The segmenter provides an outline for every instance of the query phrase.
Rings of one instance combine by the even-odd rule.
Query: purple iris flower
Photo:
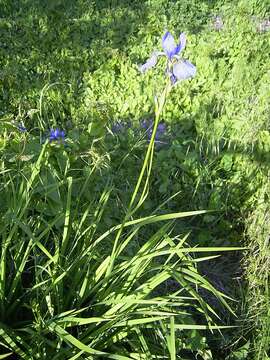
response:
[[[65,132],[64,131],[57,128],[55,129],[50,129],[49,138],[50,141],[63,140],[64,140],[65,136]]]
[[[186,42],[186,35],[183,33],[181,33],[179,38],[179,42],[180,43],[176,44],[174,38],[170,32],[168,30],[163,37],[162,40],[162,47],[166,55],[169,59],[170,60],[172,60],[173,57],[177,55],[185,48]]]
[[[192,63],[187,60],[181,59],[179,56],[184,49],[186,45],[186,35],[183,33],[180,34],[179,41],[177,44],[174,39],[174,38],[168,30],[162,38],[162,47],[165,52],[158,52],[156,51],[152,53],[151,57],[147,60],[145,64],[139,66],[139,71],[143,73],[152,68],[156,66],[159,56],[167,56],[167,70],[166,72],[169,76],[171,80],[172,85],[176,84],[179,81],[189,79],[195,76],[196,72],[196,67]]]
[[[158,132],[162,134],[165,133],[166,129],[166,127],[165,123],[159,123],[157,129]]]

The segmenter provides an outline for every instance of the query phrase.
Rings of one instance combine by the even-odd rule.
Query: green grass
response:
[[[247,277],[249,282],[247,302],[248,318],[246,327],[255,329],[256,340],[254,346],[255,359],[269,359],[269,344],[270,340],[269,327],[270,326],[269,319],[269,278],[268,274],[269,262],[269,216],[268,203],[264,201],[269,192],[269,184],[266,187],[261,189],[261,200],[258,207],[251,216],[249,220],[248,234],[252,240],[251,245],[251,255],[246,259]],[[256,261],[253,260],[255,256]]]
[[[66,357],[66,352],[78,353],[76,349],[94,343],[99,352],[104,350],[100,344],[108,342],[108,353],[117,354],[125,342],[117,341],[102,322],[94,332],[95,325],[85,325],[81,319],[73,326],[72,321],[83,318],[90,319],[89,308],[81,314],[75,310],[86,305],[79,299],[91,297],[91,288],[107,302],[108,308],[99,308],[95,315],[99,320],[118,299],[117,292],[108,300],[109,280],[90,278],[96,271],[112,275],[118,293],[135,273],[141,280],[131,290],[145,286],[167,261],[173,271],[178,253],[170,257],[178,243],[190,230],[189,247],[211,247],[247,246],[251,248],[239,265],[240,257],[229,254],[217,260],[218,278],[211,281],[238,300],[237,313],[243,320],[243,328],[219,335],[204,335],[198,330],[189,333],[189,340],[193,339],[191,348],[186,349],[188,338],[180,344],[174,330],[180,325],[171,313],[172,298],[161,310],[163,319],[158,320],[161,339],[154,334],[149,343],[139,327],[132,331],[133,341],[121,326],[114,328],[137,354],[160,353],[166,351],[173,360],[178,350],[185,351],[180,356],[192,358],[195,350],[201,358],[265,360],[269,356],[269,283],[266,270],[269,263],[268,237],[269,159],[270,140],[269,127],[269,84],[268,32],[257,32],[258,22],[269,17],[269,1],[178,1],[164,0],[142,1],[48,1],[12,1],[2,0],[0,14],[0,136],[1,160],[1,319],[5,336],[4,343],[14,350],[16,346],[30,356],[59,352],[56,358]],[[166,28],[177,35],[184,30],[188,35],[188,46],[183,55],[197,65],[197,77],[172,90],[161,118],[166,124],[165,146],[157,147],[152,164],[152,176],[146,181],[145,194],[149,194],[140,205],[138,215],[130,218],[129,205],[144,158],[147,143],[139,122],[154,117],[153,97],[163,90],[163,69],[141,76],[136,65],[143,63],[154,49],[160,48],[160,39]],[[153,222],[152,215],[161,216],[209,208],[218,211],[175,221],[171,228]],[[66,147],[55,144],[44,145],[44,137],[52,126],[63,128],[67,133]],[[128,321],[133,321],[134,312],[142,311],[144,316],[149,309],[143,304],[130,304]],[[122,221],[134,221],[138,218],[150,219],[146,226],[121,227]],[[112,125],[118,121],[132,125],[118,134],[111,133]],[[213,30],[213,15],[221,15],[225,27],[219,31]],[[120,231],[113,249],[113,235],[106,232],[118,224]],[[198,257],[188,255],[188,263],[195,275]],[[192,327],[201,318],[196,311],[189,317]],[[153,242],[164,255],[152,258]],[[93,254],[88,254],[85,249],[100,238]],[[29,132],[22,135],[16,128],[21,121]],[[240,273],[242,290],[238,291],[238,282],[229,280]],[[120,312],[116,319],[110,319],[110,326],[122,323]],[[143,259],[139,259],[140,248],[148,243]],[[117,262],[105,262],[112,250]],[[65,327],[58,316],[68,310],[76,312],[63,316]],[[205,270],[211,279],[211,262]],[[124,255],[118,254],[119,246],[123,246]],[[128,298],[130,290],[124,290],[123,297]],[[163,278],[164,288],[171,288]],[[75,295],[62,296],[71,290]],[[134,265],[127,271],[129,260]],[[179,277],[174,274],[174,281],[179,282]],[[231,324],[235,321],[225,314]],[[149,333],[155,334],[150,324]]]

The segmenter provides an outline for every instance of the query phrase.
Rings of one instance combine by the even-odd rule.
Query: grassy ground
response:
[[[72,209],[78,222],[74,237],[79,239],[83,226],[78,220],[81,215],[99,222],[99,235],[109,227],[117,224],[126,211],[145,152],[146,143],[141,123],[153,119],[153,97],[162,91],[164,74],[162,69],[142,75],[138,72],[137,65],[143,63],[154,49],[159,49],[161,36],[167,28],[177,35],[184,30],[188,35],[188,45],[184,56],[197,65],[197,76],[175,88],[169,99],[161,121],[167,126],[161,144],[157,146],[150,185],[150,193],[141,210],[141,216],[147,215],[174,194],[180,193],[164,205],[158,213],[210,209],[218,211],[187,221],[178,221],[175,226],[176,233],[182,234],[192,229],[189,240],[192,245],[209,246],[233,246],[246,245],[250,248],[239,266],[241,255],[228,255],[213,265],[204,265],[201,270],[216,287],[239,299],[238,314],[243,321],[242,328],[221,337],[207,339],[208,346],[204,346],[205,338],[200,338],[200,356],[204,359],[243,359],[266,360],[269,356],[269,283],[267,271],[269,267],[269,156],[270,144],[269,121],[269,37],[264,21],[269,18],[269,2],[265,1],[173,1],[165,0],[141,1],[48,1],[2,1],[0,12],[0,71],[1,189],[4,194],[2,200],[2,245],[11,229],[18,240],[24,232],[23,240],[31,237],[20,223],[21,215],[37,237],[42,235],[48,245],[52,236],[54,245],[49,249],[56,252],[50,261],[56,260],[59,239],[68,237],[62,227],[69,221],[68,208]],[[53,144],[40,160],[43,168],[32,179],[36,189],[29,195],[27,186],[22,179],[31,177],[50,127],[65,129],[67,136],[66,148]],[[26,262],[30,267],[23,276],[27,285],[32,284],[30,268],[34,266],[35,256],[43,257],[41,247]],[[151,227],[130,245],[128,253],[150,237]],[[15,212],[17,217],[19,229],[6,227]],[[56,279],[59,274],[46,262],[45,272]],[[42,322],[37,319],[40,313],[36,303],[36,327],[43,327]],[[45,233],[44,223],[53,227],[53,235]],[[3,317],[2,321],[12,327],[18,323],[15,316],[10,323]],[[42,284],[46,276],[40,271],[36,284]],[[21,134],[16,128],[21,123],[29,132]],[[49,304],[48,293],[44,290],[48,312],[53,312]],[[63,289],[53,289],[53,297],[61,296]],[[216,15],[222,19],[223,25],[218,30]],[[24,242],[16,259],[23,258]],[[57,271],[68,266],[59,260]],[[56,309],[67,310],[67,305],[57,304]],[[82,201],[80,210],[76,204],[78,197]],[[36,261],[37,268],[45,265]],[[72,256],[78,256],[79,247]],[[98,250],[92,261],[100,255]],[[87,203],[93,207],[87,211]],[[85,342],[85,333],[80,339]],[[62,332],[57,328],[59,338]],[[95,338],[95,346],[100,340]]]

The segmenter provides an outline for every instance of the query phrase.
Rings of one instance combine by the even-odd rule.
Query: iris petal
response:
[[[151,56],[146,62],[145,64],[139,66],[139,71],[142,73],[144,73],[151,68],[153,68],[156,64],[158,59],[158,55],[155,51]]]
[[[162,42],[162,48],[163,48],[165,53],[170,60],[175,54],[175,50],[176,52],[177,47],[175,43],[174,37],[172,35],[168,30],[164,36],[163,35]]]
[[[173,66],[173,74],[176,78],[178,81],[183,80],[185,80],[194,77],[196,73],[196,67],[191,63],[187,60],[182,60],[174,65]]]
[[[180,36],[180,43],[181,47],[180,51],[183,51],[186,45],[186,37],[185,33],[181,33]]]
[[[182,33],[180,34],[179,43],[175,49],[174,54],[175,55],[176,55],[182,52],[184,49],[186,45],[186,37],[185,33]]]

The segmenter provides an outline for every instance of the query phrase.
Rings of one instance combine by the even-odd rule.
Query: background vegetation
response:
[[[269,0],[217,1],[128,0],[103,1],[14,1],[2,0],[0,4],[0,60],[1,236],[1,353],[10,357],[31,359],[120,358],[150,359],[160,355],[164,358],[241,359],[265,360],[270,357],[269,310],[269,162],[270,158],[269,87]],[[175,34],[186,31],[188,43],[184,56],[197,65],[197,76],[175,88],[171,94],[161,120],[165,128],[156,144],[148,197],[132,220],[147,217],[147,226],[133,224],[121,234],[113,265],[108,259],[116,239],[107,230],[120,224],[125,217],[145,153],[149,133],[143,124],[150,124],[154,117],[153,97],[163,89],[163,70],[140,75],[137,66],[145,61],[153,50],[160,48],[160,38],[167,28]],[[195,246],[207,248],[248,246],[249,251],[227,252],[221,257],[202,262],[193,251]],[[149,216],[205,209],[217,211],[188,217],[169,223],[153,222]],[[65,130],[66,142],[46,142],[51,127]],[[235,325],[239,327],[212,333],[196,326]],[[229,306],[221,292],[237,300]],[[237,314],[237,321],[229,309],[231,305]],[[143,331],[141,325],[148,321],[150,326]],[[175,311],[182,315],[175,320]],[[212,254],[200,254],[204,259]],[[218,312],[219,321],[213,312]]]

